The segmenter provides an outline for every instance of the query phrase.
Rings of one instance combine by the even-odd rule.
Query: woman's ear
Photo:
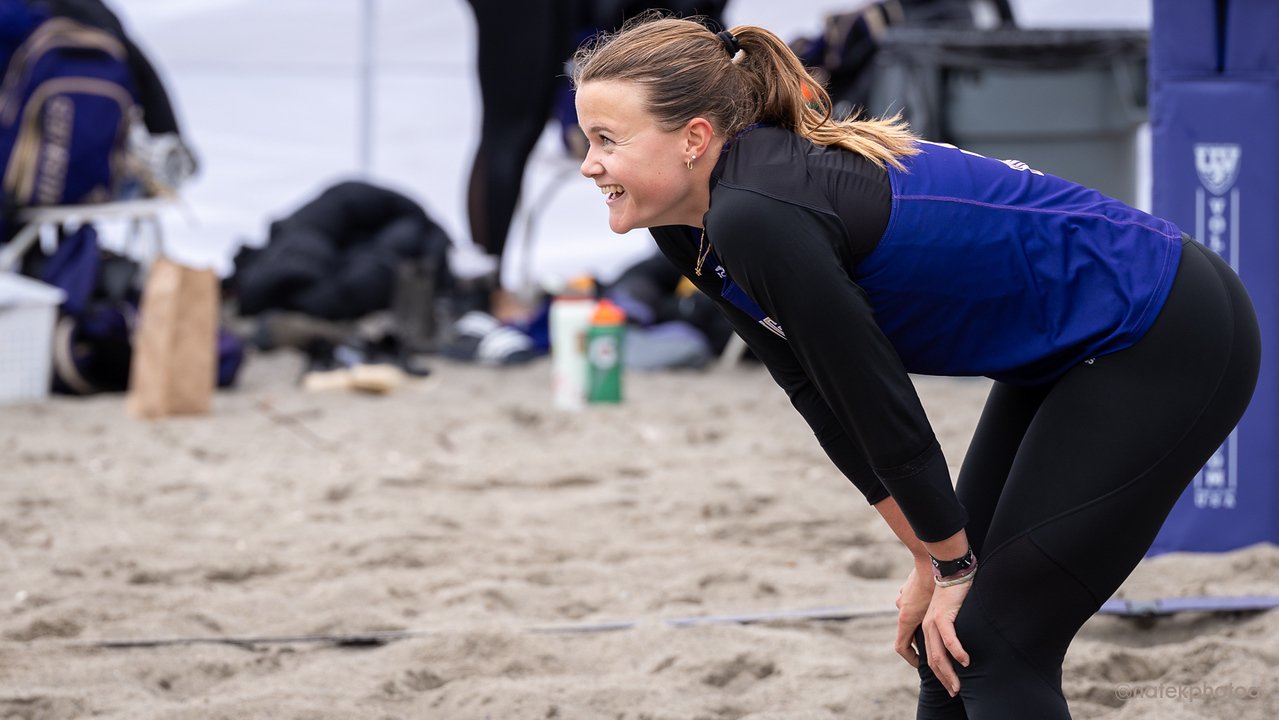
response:
[[[699,157],[704,156],[710,148],[714,135],[714,128],[706,118],[700,117],[695,117],[687,123],[684,131],[686,146],[685,151],[687,155]]]

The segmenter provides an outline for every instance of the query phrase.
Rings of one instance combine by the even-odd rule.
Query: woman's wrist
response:
[[[969,542],[965,531],[961,530],[953,535],[940,541],[923,543],[929,556],[941,560],[949,560],[961,557],[969,550]]]

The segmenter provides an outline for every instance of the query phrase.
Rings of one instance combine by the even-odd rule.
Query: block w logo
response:
[[[1223,195],[1232,187],[1237,179],[1242,151],[1238,144],[1217,144],[1199,143],[1194,146],[1195,164],[1200,181],[1209,192],[1215,195]]]

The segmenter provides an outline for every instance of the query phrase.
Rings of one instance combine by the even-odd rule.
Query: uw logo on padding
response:
[[[1239,175],[1242,156],[1241,145],[1233,143],[1198,143],[1193,146],[1195,167],[1201,187],[1195,189],[1195,234],[1197,239],[1228,262],[1237,272],[1239,268],[1239,232],[1241,209],[1241,190],[1236,185]],[[1238,451],[1237,429],[1229,435],[1225,443],[1219,447],[1193,480],[1193,502],[1197,509],[1232,510],[1239,506]]]
[[[1238,480],[1234,468],[1234,456],[1237,452],[1236,444],[1236,435],[1232,433],[1226,444],[1219,448],[1209,459],[1205,466],[1195,477],[1193,483],[1193,501],[1196,508],[1219,509],[1233,509],[1237,506]]]
[[[1237,272],[1239,268],[1238,245],[1241,191],[1237,185],[1242,159],[1242,146],[1235,143],[1196,143],[1193,148],[1195,166],[1200,185],[1195,191],[1195,237],[1226,260]]]
[[[1238,144],[1218,144],[1200,143],[1194,145],[1195,167],[1202,185],[1213,195],[1224,195],[1237,181],[1242,151]]]

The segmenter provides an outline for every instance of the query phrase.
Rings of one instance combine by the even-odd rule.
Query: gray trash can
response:
[[[902,111],[920,136],[999,159],[1018,159],[1037,169],[1087,185],[1128,204],[1137,202],[1137,131],[1147,117],[1147,34],[1143,31],[1111,30],[1065,30],[889,28],[882,37],[874,73],[870,113],[877,115]]]

